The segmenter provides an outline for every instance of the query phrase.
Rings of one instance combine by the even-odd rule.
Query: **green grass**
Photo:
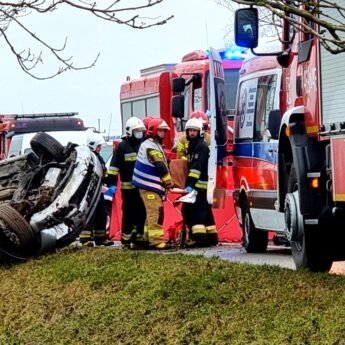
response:
[[[345,277],[292,271],[275,267],[242,265],[195,256],[153,254],[142,252],[124,252],[120,250],[86,248],[81,250],[69,250],[31,260],[26,263],[0,268],[1,289],[0,294],[0,344],[33,344],[219,344],[345,344]]]

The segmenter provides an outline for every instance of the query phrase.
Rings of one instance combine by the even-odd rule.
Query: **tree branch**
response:
[[[65,58],[62,54],[66,50],[67,38],[61,48],[56,48],[43,39],[24,24],[21,19],[23,17],[33,13],[44,14],[50,13],[64,7],[69,7],[81,11],[87,12],[102,20],[130,27],[136,29],[145,29],[150,27],[163,25],[173,18],[172,15],[161,20],[157,18],[142,17],[138,14],[134,14],[130,15],[126,18],[120,18],[119,14],[125,15],[129,13],[135,12],[158,5],[165,0],[145,0],[137,1],[138,5],[127,7],[120,7],[121,0],[110,1],[102,0],[102,6],[98,1],[82,0],[25,0],[21,1],[0,1],[0,34],[11,51],[14,55],[21,69],[33,78],[40,80],[50,79],[68,70],[82,70],[94,67],[98,59],[99,53],[92,63],[86,66],[74,66],[72,56]],[[34,71],[38,64],[43,64],[43,51],[40,51],[38,55],[33,54],[30,49],[21,51],[17,51],[7,31],[10,26],[16,24],[23,32],[34,40],[43,48],[50,53],[59,64],[56,72],[45,76],[38,76]]]

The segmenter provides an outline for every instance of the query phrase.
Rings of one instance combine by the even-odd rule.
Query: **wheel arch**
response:
[[[304,128],[304,106],[299,106],[290,109],[284,113],[281,124],[279,136],[278,149],[278,164],[277,168],[278,178],[277,180],[278,184],[278,207],[279,211],[284,211],[284,207],[285,197],[287,193],[287,188],[290,175],[291,166],[296,159],[294,156],[295,154],[295,145],[294,134],[289,134],[292,132],[286,129],[291,128],[292,124],[302,124],[302,128]]]

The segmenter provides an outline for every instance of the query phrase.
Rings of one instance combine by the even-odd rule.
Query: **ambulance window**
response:
[[[277,75],[269,75],[267,76],[263,76],[258,79],[258,84],[256,98],[255,124],[255,140],[264,140],[268,138],[265,136],[268,125],[268,119],[270,111],[274,109],[274,104],[275,96]]]
[[[235,107],[236,96],[239,78],[239,69],[224,69],[224,77],[226,92],[227,109],[234,109]]]
[[[146,112],[145,116],[149,115],[152,116],[158,117],[160,116],[159,103],[159,98],[158,96],[156,97],[152,97],[147,99],[146,102]]]
[[[140,118],[143,118],[143,114],[144,116],[146,114],[145,101],[146,100],[138,100],[133,102],[133,116]]]
[[[252,78],[244,81],[240,84],[238,96],[236,113],[235,122],[235,129],[234,129],[236,141],[251,141],[253,140],[255,116],[256,101],[258,85],[258,78]]]

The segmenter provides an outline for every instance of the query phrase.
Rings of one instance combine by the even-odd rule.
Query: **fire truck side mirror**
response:
[[[183,92],[185,88],[185,79],[181,77],[177,78],[173,78],[171,83],[172,85],[172,91],[175,92]]]
[[[258,12],[257,8],[244,8],[236,10],[235,15],[235,41],[237,46],[249,48],[256,48],[258,45]]]
[[[172,98],[172,116],[176,118],[183,118],[184,116],[184,96],[182,95],[174,95]]]
[[[268,124],[268,128],[272,139],[278,139],[281,121],[281,111],[278,109],[274,109],[276,110],[271,110],[269,114]]]

